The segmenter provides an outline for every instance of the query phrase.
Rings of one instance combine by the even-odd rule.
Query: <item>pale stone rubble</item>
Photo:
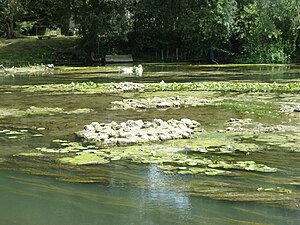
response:
[[[228,127],[225,128],[225,130],[218,130],[218,132],[250,132],[257,133],[261,132],[265,133],[278,132],[282,132],[291,131],[295,130],[295,127],[283,125],[269,126],[259,122],[256,122],[249,118],[244,119],[230,118],[227,122]]]
[[[54,69],[54,64],[47,64],[45,65],[41,65],[33,67],[5,67],[2,65],[0,65],[0,74],[2,73],[7,74],[24,73],[41,72],[49,71],[53,71]]]
[[[207,99],[193,97],[189,97],[181,98],[177,96],[176,97],[172,97],[164,98],[158,97],[142,99],[124,99],[121,101],[115,101],[110,104],[112,104],[112,108],[110,108],[114,110],[123,109],[123,110],[130,109],[139,109],[160,108],[169,108],[173,107],[192,106],[198,106],[207,105],[211,103],[212,102]]]
[[[145,85],[144,84],[129,82],[122,82],[122,83],[111,85],[111,87],[110,88],[118,91],[125,92],[144,92],[145,88]]]
[[[125,122],[118,123],[114,121],[110,123],[103,123],[93,122],[89,125],[85,125],[84,129],[82,131],[76,132],[76,135],[81,138],[86,142],[96,144],[101,146],[120,145],[128,145],[142,143],[152,142],[156,142],[173,139],[186,138],[190,137],[196,127],[198,127],[200,124],[196,121],[184,118],[180,120],[171,119],[167,121],[164,121],[160,119],[154,119],[151,121],[133,120],[129,120]]]
[[[283,104],[282,106],[281,104],[280,111],[286,113],[300,112],[300,104]]]

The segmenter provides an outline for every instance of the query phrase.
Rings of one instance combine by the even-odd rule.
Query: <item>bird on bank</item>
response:
[[[143,72],[143,68],[141,64],[140,63],[136,69],[136,75],[138,76],[142,76]]]

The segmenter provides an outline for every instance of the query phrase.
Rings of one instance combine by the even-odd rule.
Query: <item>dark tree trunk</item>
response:
[[[8,20],[6,23],[6,38],[9,39],[15,38],[14,27],[14,21],[12,20]]]

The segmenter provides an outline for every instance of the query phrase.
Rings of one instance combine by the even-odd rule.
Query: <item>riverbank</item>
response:
[[[27,37],[15,39],[0,39],[0,64],[6,67],[17,66],[21,67],[24,66],[28,66],[38,64],[47,64],[52,63],[56,65],[72,65],[77,64],[81,54],[79,50],[78,51],[79,39],[76,37],[70,37],[60,36],[42,40],[35,36]]]
[[[27,36],[22,38],[12,39],[8,39],[0,38],[0,65],[3,65],[5,67],[26,67],[39,64],[51,64],[63,66],[76,66],[80,65],[81,66],[88,65],[88,61],[87,53],[80,48],[80,38],[73,36],[60,36],[42,39],[35,36]],[[202,65],[199,60],[195,61],[191,60],[189,61],[182,62],[181,63],[188,64],[186,63],[196,64],[200,66],[206,66],[208,65]],[[212,64],[208,66],[214,67],[224,67],[232,66],[232,64]],[[241,66],[255,66],[255,64],[238,64]],[[287,65],[281,64],[272,64],[275,66],[285,66]],[[258,64],[261,66],[270,66],[270,64]],[[174,62],[169,62],[168,64],[173,64]],[[175,62],[175,64],[180,63],[180,62]],[[141,59],[134,59],[138,61]]]

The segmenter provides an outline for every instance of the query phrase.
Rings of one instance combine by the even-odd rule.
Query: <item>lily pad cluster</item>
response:
[[[184,149],[169,147],[158,145],[129,146],[108,148],[104,149],[94,145],[89,145],[85,146],[78,142],[70,142],[66,140],[53,140],[50,148],[37,148],[38,152],[24,153],[19,154],[19,156],[41,157],[42,156],[56,156],[58,161],[65,164],[82,165],[88,165],[105,164],[121,160],[126,160],[133,163],[144,164],[157,164],[159,169],[164,173],[169,174],[187,174],[224,175],[236,175],[234,171],[245,171],[264,172],[268,173],[277,171],[277,169],[251,161],[216,160],[210,159],[210,155],[188,154],[183,153]]]
[[[50,148],[43,147],[41,148],[36,148],[36,150],[38,150],[44,153],[63,153],[61,154],[69,153],[86,152],[90,153],[94,153],[99,151],[97,147],[93,145],[84,146],[81,144],[77,142],[70,142],[66,140],[62,140],[58,139],[52,141],[51,146]]]
[[[114,121],[110,123],[102,123],[94,122],[88,125],[86,125],[82,131],[76,132],[76,135],[84,140],[85,142],[92,143],[102,146],[124,145],[128,145],[151,142],[156,142],[168,140],[173,139],[186,138],[190,137],[194,129],[200,125],[197,121],[192,120],[184,118],[186,119],[176,120],[172,119],[167,121],[164,121],[160,119],[155,119],[151,121],[133,120],[129,120],[126,122],[118,123]]]
[[[33,130],[25,129],[6,129],[0,130],[0,138],[15,139],[19,140],[27,137],[40,137],[44,136],[43,133],[43,131],[46,129],[42,127],[40,127]]]
[[[4,130],[0,130],[0,137],[5,137],[9,139],[17,139],[24,136],[28,134],[28,130],[26,129],[17,130],[3,129]]]
[[[142,99],[138,100],[139,99],[124,99],[121,101],[115,101],[111,103],[112,105],[112,109],[115,110],[121,109],[125,110],[130,109],[142,109],[159,108],[157,109],[164,108],[178,107],[187,106],[200,106],[209,104],[211,101],[207,99],[204,99],[195,97],[191,97],[181,98],[177,96],[176,97],[172,97],[164,98],[158,97]]]
[[[191,156],[186,157],[182,156],[180,160],[173,160],[172,162],[168,161],[163,162],[163,165],[159,166],[164,172],[170,174],[170,173],[187,174],[196,174],[200,173],[208,175],[234,175],[232,171],[235,170],[248,171],[263,172],[267,173],[272,172],[276,172],[278,169],[261,164],[257,163],[253,161],[245,161],[231,162],[224,160],[212,160],[207,158]]]

